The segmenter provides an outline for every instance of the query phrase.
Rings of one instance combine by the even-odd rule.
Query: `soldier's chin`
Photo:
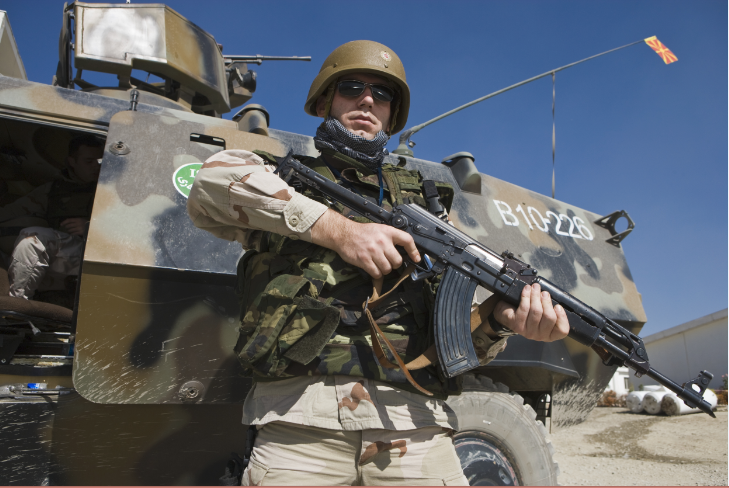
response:
[[[368,140],[374,139],[378,131],[373,129],[371,125],[368,124],[368,127],[364,128],[355,126],[348,130],[352,133],[362,137]]]

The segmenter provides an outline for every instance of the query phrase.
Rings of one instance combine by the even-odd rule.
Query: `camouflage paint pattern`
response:
[[[3,441],[0,483],[36,485],[46,482],[53,484],[217,485],[230,451],[241,452],[246,428],[240,424],[240,406],[250,386],[250,379],[242,377],[238,362],[230,353],[238,318],[238,307],[233,293],[234,277],[210,284],[196,276],[192,302],[186,303],[189,280],[163,275],[154,281],[163,285],[151,294],[156,310],[150,311],[148,287],[141,290],[142,299],[130,302],[124,294],[130,281],[103,269],[103,277],[116,283],[97,305],[103,309],[109,300],[120,305],[108,311],[111,319],[124,322],[130,315],[159,317],[154,331],[140,334],[127,343],[131,363],[142,370],[157,355],[167,362],[167,374],[174,354],[180,358],[177,368],[186,363],[176,347],[189,345],[189,331],[197,331],[206,337],[203,356],[222,356],[222,361],[197,363],[213,367],[222,377],[206,384],[208,398],[223,397],[234,403],[219,406],[183,405],[130,407],[92,403],[76,394],[71,395],[0,399],[0,429]],[[15,143],[26,150],[24,159],[2,166],[3,178],[16,196],[23,196],[36,186],[54,180],[64,167],[68,141],[79,132],[106,135],[112,114],[130,109],[128,99],[119,99],[0,76],[0,146],[7,147]],[[43,382],[51,389],[57,386],[72,388],[71,358],[15,358],[10,365],[0,366],[0,384]],[[137,110],[160,114],[171,113],[184,120],[189,112],[140,103]],[[236,124],[229,121],[192,114],[195,120],[236,130]],[[9,222],[9,226],[47,225],[44,219],[27,218]],[[202,390],[194,384],[184,390],[185,403],[193,403]],[[154,339],[158,332],[173,332],[172,340],[161,345]],[[0,238],[11,252],[16,236],[3,234]],[[88,263],[88,279],[93,287],[94,263]],[[188,379],[192,373],[183,369],[178,373]],[[114,338],[108,345],[113,350],[119,338]],[[132,300],[140,295],[140,289],[131,293]],[[140,280],[131,280],[131,287],[136,288]],[[179,388],[169,394],[178,398]],[[225,303],[226,292],[232,300]],[[210,344],[209,337],[219,338]],[[225,379],[235,378],[234,384]]]
[[[32,122],[48,127],[56,127],[106,135],[111,117],[116,113],[130,109],[129,95],[123,98],[99,95],[91,91],[83,91],[51,86],[0,75],[0,114],[4,119]],[[198,120],[195,113],[185,110],[183,106],[172,108],[172,103],[164,107],[141,102],[137,107],[137,111],[149,113],[168,114],[183,120]],[[236,128],[237,124],[229,120],[206,116],[206,124]],[[148,101],[158,103],[156,97],[150,96]],[[43,141],[38,141],[35,145],[42,147]],[[141,95],[143,101],[145,95]]]
[[[59,110],[53,117],[69,120],[72,129],[105,128],[114,110],[118,113],[108,141],[125,142],[131,151],[126,155],[114,155],[107,149],[87,249],[78,326],[77,387],[95,401],[120,402],[180,402],[179,389],[189,381],[209,381],[217,375],[211,366],[225,364],[236,370],[230,347],[234,340],[237,315],[232,278],[228,285],[205,284],[207,292],[215,291],[215,300],[227,303],[225,317],[204,313],[204,341],[190,340],[188,353],[179,347],[180,329],[191,333],[187,326],[170,323],[160,333],[150,321],[161,313],[181,317],[186,312],[149,299],[179,279],[184,270],[231,276],[242,250],[233,243],[217,242],[192,226],[184,213],[184,199],[173,187],[170,179],[175,169],[190,162],[202,162],[221,147],[189,141],[193,133],[225,139],[226,147],[258,148],[282,156],[290,146],[298,153],[314,155],[312,138],[271,130],[271,138],[238,132],[233,122],[140,104],[136,113],[129,112],[125,101],[0,77],[0,113],[16,115],[19,120],[49,123],[51,118],[38,109],[47,103]],[[483,175],[481,196],[460,191],[448,167],[407,157],[408,166],[422,171],[426,177],[452,183],[456,189],[451,217],[460,228],[495,250],[508,248],[534,264],[546,276],[612,318],[628,325],[646,321],[622,251],[604,242],[610,233],[590,223],[599,216]],[[574,239],[529,228],[515,207],[534,207],[543,217],[547,211],[581,217],[595,237],[592,241]],[[611,374],[593,353],[566,339],[576,369],[584,379],[598,375],[605,383]],[[208,340],[213,330],[221,337],[211,358],[202,359],[193,351]],[[506,226],[493,199],[508,202],[521,225]],[[176,354],[180,364],[201,364],[205,373],[176,374],[169,363]],[[167,299],[188,305],[195,296],[199,307],[212,312],[200,293],[189,291]],[[118,265],[133,273],[121,273],[97,262]],[[213,401],[208,388],[197,401]],[[152,271],[164,276],[151,284],[148,277]],[[93,344],[95,349],[84,355],[86,345]],[[223,395],[215,395],[218,401],[231,401]],[[551,383],[534,389],[552,390]],[[552,414],[559,412],[556,396]],[[92,304],[102,297],[104,306]],[[490,368],[497,367],[503,355]],[[191,247],[199,252],[186,252]]]
[[[190,141],[190,134],[201,134],[224,140],[226,148],[239,147],[283,155],[287,145],[305,149],[311,148],[310,138],[273,132],[281,141],[214,125],[206,126],[207,118],[190,114],[184,119],[129,111],[116,114],[110,130],[110,140],[121,141],[130,149],[128,154],[118,156],[107,150],[97,195],[85,258],[87,262],[123,265],[130,271],[150,267],[172,275],[195,272],[231,275],[242,252],[237,244],[211,238],[191,225],[184,213],[185,198],[178,194],[169,180],[177,167],[192,162],[202,162],[221,147]],[[447,166],[407,157],[408,167],[420,170],[425,177],[451,183],[456,188],[451,215],[455,225],[496,251],[509,249],[534,265],[546,277],[611,318],[635,330],[645,322],[645,316],[626,261],[621,249],[605,242],[610,236],[608,231],[591,223],[599,216],[482,174],[481,195],[461,191]],[[118,346],[109,348],[112,336],[134,337],[150,327],[151,314],[144,314],[145,319],[128,321],[122,326],[117,320],[109,322],[110,308],[91,305],[99,298],[86,287],[89,281],[82,279],[82,296],[79,308],[76,368],[77,387],[82,394],[109,402],[128,402],[181,401],[173,394],[187,381],[208,382],[216,374],[168,377],[160,362],[149,360],[154,366],[143,372],[130,366],[128,352]],[[570,353],[572,365],[567,369],[576,373],[565,377],[557,373],[536,384],[526,385],[530,390],[551,391],[568,379],[585,385],[605,383],[612,374],[594,353],[567,338],[560,343]],[[523,360],[512,347],[486,368],[514,366]],[[144,285],[134,289],[139,296],[124,298],[145,304],[156,283],[143,281]],[[174,339],[174,335],[157,333],[155,345],[147,346],[159,358],[163,342]],[[564,216],[559,228],[544,222],[547,212]],[[577,218],[582,230],[570,229],[566,218]],[[517,209],[519,205],[531,218],[528,224]],[[230,351],[221,350],[216,361],[222,361]],[[104,357],[104,365],[91,361],[91,357]],[[176,345],[176,354],[187,361],[187,356]],[[555,399],[553,412],[558,420],[559,405]],[[199,347],[200,342],[193,341],[190,347]],[[200,123],[187,121],[198,116]],[[397,164],[398,159],[391,156],[390,162]],[[111,286],[95,283],[106,290]]]
[[[41,484],[47,476],[52,484],[215,484],[230,450],[241,452],[243,435],[239,406],[250,386],[232,349],[238,329],[235,265],[242,252],[239,245],[215,239],[194,228],[185,213],[185,200],[172,185],[172,174],[185,163],[200,162],[221,149],[216,139],[189,140],[193,133],[225,140],[226,148],[260,149],[282,157],[290,147],[297,154],[316,156],[311,137],[270,129],[270,138],[239,132],[235,122],[198,115],[143,95],[136,112],[129,112],[130,102],[122,90],[90,92],[54,87],[0,75],[0,147],[14,140],[27,150],[23,161],[0,163],[0,172],[11,192],[19,196],[56,177],[65,164],[58,155],[75,131],[109,135],[82,273],[72,379],[67,374],[69,359],[24,360],[0,367],[0,384],[43,380],[50,386],[74,386],[80,393],[37,399],[0,398],[0,431],[3,435],[3,459],[11,468],[1,470],[3,483]],[[610,232],[591,223],[600,216],[481,174],[481,194],[460,191],[448,167],[419,159],[405,158],[408,168],[421,170],[425,177],[450,183],[456,188],[451,216],[457,227],[498,252],[508,248],[539,269],[542,275],[636,333],[647,319],[621,249],[605,243]],[[481,372],[495,378],[508,376],[511,389],[553,393],[552,426],[579,422],[588,414],[612,373],[593,352],[569,339],[535,349],[511,346]],[[191,37],[173,40],[153,64],[165,58],[190,71],[188,83],[209,94],[214,110],[229,111],[220,104],[228,90],[221,89],[219,59],[200,60],[204,53],[210,54],[211,38],[167,7],[114,5],[118,10],[140,7],[131,14],[165,27],[164,37],[186,32]],[[100,5],[76,4],[81,18]],[[190,55],[170,50],[185,45]],[[545,366],[541,359],[551,354],[555,359]],[[89,63],[97,53],[81,53]]]
[[[107,403],[161,403],[189,401],[180,397],[179,391],[187,382],[196,381],[203,385],[195,401],[226,402],[242,400],[249,381],[238,377],[241,373],[231,349],[237,338],[238,308],[234,292],[236,263],[242,252],[240,245],[213,238],[192,225],[185,210],[186,199],[175,188],[171,177],[180,166],[196,162],[201,163],[222,147],[190,141],[191,134],[211,135],[204,123],[210,118],[192,114],[199,122],[193,123],[170,117],[129,111],[116,114],[108,140],[121,141],[130,149],[128,154],[116,155],[106,149],[87,241],[79,305],[74,382],[78,391],[90,400]],[[282,152],[281,144],[269,138],[240,132],[232,122],[232,127],[214,131],[229,146],[246,147],[252,145],[271,152]],[[218,382],[243,381],[233,398],[214,386]]]

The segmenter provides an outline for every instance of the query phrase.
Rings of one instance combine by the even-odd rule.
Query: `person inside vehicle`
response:
[[[298,192],[273,173],[276,159],[267,153],[242,150],[225,150],[209,158],[199,170],[188,200],[188,212],[195,225],[222,238],[239,241],[247,251],[238,265],[241,318],[240,337],[234,351],[256,381],[244,404],[243,422],[259,429],[250,462],[242,478],[243,485],[373,485],[468,484],[453,445],[454,414],[443,399],[461,392],[460,378],[445,379],[433,364],[409,371],[411,382],[400,368],[385,367],[373,355],[373,326],[363,312],[363,302],[373,294],[373,281],[383,280],[382,293],[392,289],[371,313],[405,363],[420,357],[432,344],[432,308],[438,279],[397,283],[404,267],[400,246],[414,263],[422,259],[409,234],[355,215],[310,189]],[[320,157],[297,157],[303,164],[389,210],[404,201],[424,204],[422,175],[386,161],[388,137],[404,128],[408,116],[410,93],[401,61],[391,49],[373,41],[354,41],[336,48],[324,62],[309,92],[304,111],[324,119],[313,138]],[[564,338],[570,329],[563,308],[553,308],[549,295],[536,287],[525,287],[519,307],[491,300],[494,317],[502,326],[485,322],[471,334],[481,363],[486,364],[502,349],[511,330],[533,340],[549,341]],[[453,189],[438,183],[444,205],[449,207]]]
[[[0,223],[27,215],[43,218],[48,222],[49,227],[33,226],[22,229],[15,243],[7,270],[10,284],[9,295],[17,298],[32,299],[38,289],[65,289],[65,278],[77,275],[83,256],[83,251],[104,148],[104,140],[92,135],[80,135],[70,140],[67,159],[68,167],[61,172],[63,177],[40,186],[24,196],[0,209]]]

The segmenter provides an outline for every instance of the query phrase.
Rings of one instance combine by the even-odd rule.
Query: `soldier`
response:
[[[410,235],[391,227],[372,223],[309,189],[299,193],[274,174],[273,157],[263,152],[227,150],[210,157],[199,171],[188,201],[188,211],[195,225],[223,238],[239,241],[248,250],[238,265],[241,329],[235,352],[257,381],[245,401],[243,422],[259,429],[249,465],[243,475],[244,485],[374,485],[467,484],[451,439],[456,420],[443,399],[460,392],[460,379],[445,379],[427,358],[433,342],[431,318],[437,280],[400,280],[403,259],[396,247],[402,247],[414,263],[421,259]],[[305,106],[306,113],[324,118],[314,139],[320,158],[300,157],[305,166],[389,209],[405,201],[425,205],[420,173],[384,163],[388,137],[404,128],[409,110],[409,91],[403,67],[397,55],[384,45],[369,41],[354,41],[336,48],[326,60],[311,87]],[[568,325],[565,312],[536,287],[525,287],[519,308],[490,300],[495,324],[483,323],[472,335],[481,364],[487,364],[505,345],[505,336],[515,332],[535,340],[557,340],[567,335]],[[395,349],[374,359],[380,327]],[[371,321],[363,311],[364,300],[390,289],[373,307]],[[445,207],[449,207],[454,192],[447,184],[435,183]],[[398,357],[409,363],[407,368],[391,368]]]
[[[100,160],[103,155],[104,141],[92,135],[81,135],[69,141],[68,168],[62,171],[62,178],[38,187],[27,195],[0,209],[0,223],[22,216],[31,215],[45,219],[50,227],[35,226],[24,228],[16,240],[8,268],[8,277],[10,282],[9,295],[13,297],[31,299],[38,288],[62,288],[64,277],[77,275],[83,255],[84,242],[100,170]]]

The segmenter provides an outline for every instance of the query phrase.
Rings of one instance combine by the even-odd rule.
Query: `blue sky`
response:
[[[679,61],[667,66],[643,43],[556,74],[556,198],[602,215],[625,208],[636,223],[636,229],[622,244],[649,319],[641,335],[648,335],[727,307],[727,2],[723,1],[458,1],[278,2],[168,1],[171,7],[215,36],[227,54],[310,55],[313,62],[272,62],[257,66],[258,88],[252,101],[268,108],[273,128],[313,135],[320,120],[304,114],[303,105],[310,84],[326,56],[339,44],[357,39],[372,39],[391,47],[404,61],[412,94],[409,128],[466,102],[535,75],[603,51],[655,35],[678,56]],[[551,194],[552,83],[548,77],[476,105],[414,135],[416,157],[438,161],[459,150],[473,153],[480,171],[543,194]],[[5,0],[0,8],[7,11],[30,80],[49,84],[56,67],[63,1]],[[397,136],[387,146],[396,149]]]

